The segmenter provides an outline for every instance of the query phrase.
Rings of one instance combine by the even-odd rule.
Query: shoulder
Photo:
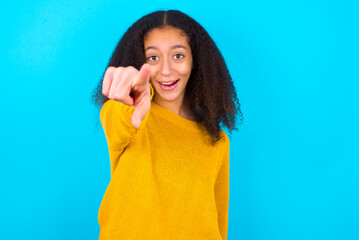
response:
[[[224,154],[227,154],[229,152],[230,146],[230,140],[226,132],[221,129],[220,132],[220,139],[216,142],[214,146],[217,150],[215,151],[218,151]]]
[[[221,140],[219,141],[223,142],[221,143],[227,146],[231,145],[230,144],[230,140],[226,132],[221,129],[220,128],[220,132]]]

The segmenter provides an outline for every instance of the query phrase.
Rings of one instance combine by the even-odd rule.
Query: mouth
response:
[[[165,87],[170,87],[175,85],[179,80],[174,80],[176,81],[166,82],[161,82],[163,83],[159,82],[159,84]]]
[[[178,85],[179,79],[178,80],[166,82],[158,82],[161,89],[165,91],[170,91],[175,89]]]

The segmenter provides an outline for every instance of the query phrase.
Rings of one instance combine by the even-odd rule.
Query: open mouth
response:
[[[159,81],[159,84],[165,87],[170,87],[175,85],[179,80],[175,80],[177,81],[174,81],[166,83],[160,83]]]
[[[178,80],[167,82],[158,82],[158,86],[159,86],[161,90],[166,91],[172,91],[177,88],[178,84],[179,86],[179,80],[181,79],[176,79]]]

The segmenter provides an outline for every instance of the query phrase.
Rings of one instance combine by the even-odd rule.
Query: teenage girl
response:
[[[111,179],[102,201],[99,211],[100,239],[205,239],[222,240],[227,239],[229,195],[229,140],[225,132],[220,128],[220,123],[230,130],[235,129],[236,114],[243,118],[231,77],[220,52],[207,32],[194,20],[182,12],[171,10],[169,11],[158,11],[145,16],[132,25],[124,35],[113,53],[103,78],[94,92],[95,101],[101,108],[100,117],[108,145],[111,164]]]

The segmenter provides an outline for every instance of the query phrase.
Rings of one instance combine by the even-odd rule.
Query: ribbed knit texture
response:
[[[227,240],[229,193],[229,140],[225,132],[221,131],[223,139],[214,146],[210,144],[210,136],[205,130],[203,125],[186,119],[158,105],[152,101],[150,110],[137,129],[132,126],[131,118],[134,108],[109,99],[103,106],[100,115],[101,122],[107,139],[111,164],[111,180],[105,193],[99,210],[100,240],[131,239],[152,240],[206,240]]]

